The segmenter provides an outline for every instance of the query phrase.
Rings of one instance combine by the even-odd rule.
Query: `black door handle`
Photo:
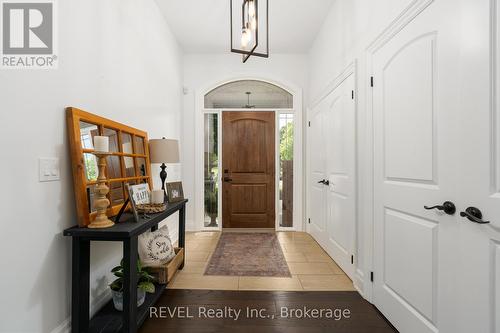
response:
[[[428,210],[437,209],[445,212],[446,214],[451,215],[455,214],[456,210],[456,207],[453,202],[449,201],[446,201],[442,204],[444,205],[438,205],[430,207],[426,206],[423,207]]]
[[[330,183],[329,180],[328,180],[322,179],[324,180],[318,181],[319,184],[323,184],[324,185],[329,186]]]
[[[460,212],[460,216],[465,217],[471,221],[475,223],[482,224],[488,224],[491,222],[489,221],[483,221],[482,218],[482,213],[478,208],[474,207],[469,207],[464,211],[466,212]]]
[[[232,179],[228,177],[224,177],[223,181],[224,180],[226,182],[231,182],[232,180]]]

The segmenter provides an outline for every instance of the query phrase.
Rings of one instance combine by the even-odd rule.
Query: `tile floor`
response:
[[[206,266],[216,246],[221,232],[196,232],[186,234],[186,263],[184,269],[177,274],[167,287],[171,289],[199,289],[222,290],[267,290],[290,291],[350,291],[355,290],[351,281],[337,265],[315,241],[309,234],[301,232],[278,232],[277,235],[292,276],[291,278],[264,277],[210,276],[203,275]]]

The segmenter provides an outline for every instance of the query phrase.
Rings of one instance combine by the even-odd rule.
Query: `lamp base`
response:
[[[164,192],[164,201],[167,202],[168,202],[168,198],[165,187],[165,183],[167,178],[166,166],[165,163],[161,163],[163,164],[159,167],[161,168],[160,177],[162,184],[162,189]]]

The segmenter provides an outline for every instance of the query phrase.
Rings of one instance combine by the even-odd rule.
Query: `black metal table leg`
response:
[[[178,245],[179,247],[184,249],[184,258],[182,263],[179,267],[179,270],[182,270],[184,266],[186,254],[185,243],[185,220],[186,216],[185,209],[186,205],[183,205],[179,210],[179,236]]]
[[[84,333],[88,332],[89,326],[89,299],[90,277],[90,241],[81,239],[80,237],[73,237],[72,242],[72,333]]]
[[[137,278],[138,280],[137,271],[138,247],[138,238],[135,236],[128,239],[123,242],[124,268],[124,282],[123,305],[123,332],[129,333],[133,333],[137,332]]]

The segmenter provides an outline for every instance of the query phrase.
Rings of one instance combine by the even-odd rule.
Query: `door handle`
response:
[[[423,207],[427,210],[437,209],[445,212],[446,214],[451,215],[455,214],[456,210],[456,207],[453,202],[449,201],[446,201],[442,204],[444,205],[438,205],[430,207],[426,206]]]
[[[224,177],[223,181],[224,179],[224,182],[231,182],[232,180],[232,179],[228,177]]]
[[[330,183],[329,180],[328,180],[322,179],[324,180],[318,181],[319,184],[323,184],[324,185],[329,186]]]
[[[460,212],[460,216],[465,217],[471,221],[475,223],[482,224],[488,224],[491,222],[489,221],[483,221],[482,218],[482,213],[478,208],[474,207],[469,207],[464,211],[466,212]]]

